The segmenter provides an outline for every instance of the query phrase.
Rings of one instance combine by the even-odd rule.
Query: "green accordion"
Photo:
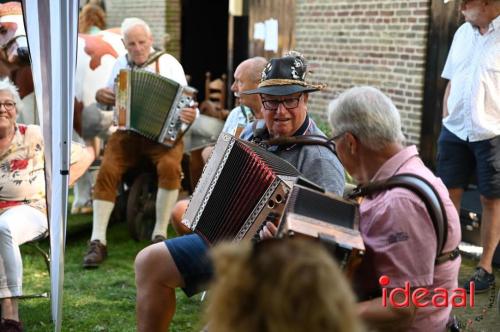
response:
[[[130,130],[152,140],[171,147],[182,137],[183,126],[180,117],[180,110],[193,104],[193,98],[196,90],[190,87],[184,87],[175,81],[145,70],[138,70],[122,69],[115,82],[115,92],[116,96],[115,119],[121,129]]]

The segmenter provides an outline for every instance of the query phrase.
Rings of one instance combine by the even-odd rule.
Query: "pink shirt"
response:
[[[358,272],[356,284],[361,285],[365,294],[376,292],[379,286],[378,280],[381,275],[387,275],[391,281],[387,288],[403,287],[406,281],[410,282],[411,287],[427,287],[431,289],[441,287],[451,290],[457,288],[458,273],[461,262],[460,258],[435,266],[434,262],[437,248],[437,240],[432,222],[423,201],[414,193],[404,188],[396,188],[362,200],[360,207],[360,230],[366,246],[366,256]],[[448,252],[457,247],[461,238],[461,232],[458,214],[443,183],[425,166],[419,157],[415,145],[404,149],[385,162],[375,175],[371,181],[386,179],[398,173],[410,173],[418,175],[429,181],[438,192],[444,205],[448,219],[448,237],[443,251]],[[452,307],[442,308],[434,308],[430,306],[425,308],[419,308],[411,331],[444,331]]]

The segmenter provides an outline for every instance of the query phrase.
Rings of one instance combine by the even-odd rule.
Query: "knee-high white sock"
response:
[[[109,219],[115,204],[112,202],[101,200],[94,199],[93,204],[93,229],[92,231],[91,240],[99,240],[102,244],[106,245],[106,232],[109,221]]]
[[[169,190],[158,188],[157,196],[156,201],[156,220],[155,227],[152,233],[152,240],[157,235],[161,235],[166,237],[167,228],[171,215],[174,206],[177,201],[179,190]]]

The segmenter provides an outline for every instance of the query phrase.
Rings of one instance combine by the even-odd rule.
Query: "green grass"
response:
[[[101,267],[95,270],[84,270],[81,265],[91,230],[91,215],[71,216],[69,221],[65,259],[65,276],[63,306],[63,318],[62,331],[88,332],[121,332],[136,331],[135,310],[135,291],[133,263],[136,253],[148,244],[144,242],[136,242],[130,237],[125,223],[111,224],[108,230],[108,241],[109,257]],[[493,297],[498,292],[500,284],[500,268],[495,268],[498,288],[483,294],[476,294],[476,308],[454,309],[465,331],[498,331],[499,322]],[[28,246],[22,246],[24,269],[24,294],[49,291],[49,277],[41,256]],[[50,309],[50,301],[46,299],[25,299],[20,301],[20,315],[27,332],[44,332],[53,331]],[[201,310],[201,304],[199,295],[189,299],[179,290],[177,294],[177,310],[170,331],[200,331],[199,318]],[[464,257],[460,273],[459,288],[473,271],[476,261]],[[48,240],[43,245],[48,248]]]
[[[125,223],[111,224],[108,230],[108,258],[99,269],[91,270],[84,270],[81,265],[91,231],[91,215],[70,216],[68,224],[68,231],[65,258],[65,266],[62,331],[89,331],[93,332],[116,331],[123,332],[136,330],[135,307],[135,286],[133,264],[135,256],[143,247],[147,246],[148,242],[136,242],[130,237]],[[42,258],[29,246],[22,246],[24,269],[24,294],[30,294],[50,290],[50,280]],[[52,331],[53,327],[51,319],[50,299],[22,299],[20,303],[20,316],[27,331],[33,332]],[[201,308],[199,295],[189,299],[179,290],[177,296],[177,312],[171,327],[170,331],[194,331],[198,326],[198,319]],[[48,240],[42,245],[48,249]]]

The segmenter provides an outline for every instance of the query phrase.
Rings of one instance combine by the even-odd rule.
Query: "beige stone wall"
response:
[[[409,142],[417,144],[419,140],[423,99],[423,92],[428,21],[430,1],[418,0],[392,0],[388,1],[368,0],[296,0],[296,49],[304,54],[309,61],[314,73],[308,77],[311,80],[328,83],[328,88],[321,92],[312,94],[310,100],[310,111],[325,119],[328,102],[342,91],[355,85],[372,85],[379,88],[394,101],[401,112],[404,132]]]

